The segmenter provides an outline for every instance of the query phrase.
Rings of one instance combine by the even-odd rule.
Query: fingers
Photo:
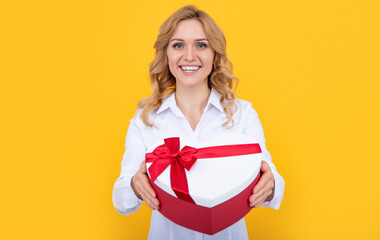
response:
[[[260,191],[254,194],[253,193],[249,199],[250,205],[252,207],[254,207],[256,205],[260,206],[267,198],[267,197],[271,195],[273,190],[272,191],[271,184],[269,184],[266,186]]]
[[[255,194],[262,190],[268,183],[272,181],[274,182],[274,177],[268,164],[264,161],[263,160],[261,170],[263,173],[259,181],[255,187],[254,186],[253,193]]]
[[[147,175],[140,172],[137,172],[134,178],[134,183],[136,190],[140,195],[141,197],[153,211],[159,208],[159,202],[157,198],[156,199],[156,194],[154,190],[151,186],[148,179]]]
[[[263,160],[262,162],[261,169],[262,172],[265,172],[270,170],[270,168],[267,162]]]
[[[273,190],[269,188],[268,188],[263,189],[263,190],[256,194],[252,194],[250,198],[249,197],[249,202],[251,207],[255,207],[256,208],[262,205],[269,195],[271,195]]]
[[[140,164],[140,169],[139,169],[141,173],[146,174],[147,173],[145,160],[141,162],[143,163]]]
[[[253,190],[253,193],[249,199],[250,206],[255,208],[261,206],[263,202],[267,199],[268,196],[272,194],[274,187],[274,177],[268,164],[264,161],[263,160],[261,170],[263,173],[259,181]]]
[[[144,160],[140,166],[139,172],[138,170],[132,179],[134,186],[136,190],[136,191],[152,210],[158,210],[159,208],[159,204],[160,204],[157,198],[156,194],[154,190],[150,185],[148,177],[146,173],[145,161]]]
[[[263,197],[265,198],[271,194],[272,192],[271,184],[267,184],[265,187],[258,192],[251,195],[250,200],[253,199],[257,199]]]

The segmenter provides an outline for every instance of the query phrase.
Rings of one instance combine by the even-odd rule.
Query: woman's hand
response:
[[[262,161],[261,169],[262,175],[259,181],[253,190],[253,194],[250,196],[249,201],[250,206],[256,208],[262,205],[264,201],[270,201],[273,199],[274,195],[274,187],[275,189],[274,177],[270,168],[268,164],[264,161]]]
[[[132,178],[131,181],[131,186],[133,190],[138,198],[144,200],[147,204],[152,210],[158,210],[159,208],[159,204],[160,204],[157,198],[156,194],[154,190],[151,186],[148,179],[146,167],[145,162],[145,160],[141,163],[140,168]]]

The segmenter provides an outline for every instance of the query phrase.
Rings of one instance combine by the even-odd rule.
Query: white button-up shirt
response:
[[[262,206],[278,209],[282,200],[284,191],[284,180],[278,173],[274,165],[271,160],[271,156],[266,148],[263,130],[258,115],[249,102],[235,98],[237,109],[233,116],[234,124],[232,128],[226,128],[222,126],[227,119],[220,101],[220,95],[213,88],[201,118],[194,131],[181,111],[177,106],[174,93],[165,98],[159,108],[151,113],[150,119],[154,123],[155,127],[151,128],[146,126],[140,118],[141,110],[137,111],[136,115],[131,119],[126,138],[125,151],[121,164],[121,173],[114,185],[112,198],[114,206],[117,212],[123,215],[128,215],[138,210],[143,201],[137,198],[130,185],[131,178],[138,170],[142,161],[145,159],[145,155],[148,147],[162,139],[172,137],[177,137],[191,139],[196,142],[203,142],[215,136],[225,133],[241,133],[255,137],[260,145],[262,152],[262,157],[269,165],[274,176],[275,185],[274,198],[269,202],[264,202]],[[203,239],[233,240],[248,239],[247,231],[244,218],[231,226],[213,235],[203,234],[180,226],[164,217],[159,211],[153,210],[152,215],[149,235],[148,239],[153,240],[173,240],[182,239],[186,240]]]

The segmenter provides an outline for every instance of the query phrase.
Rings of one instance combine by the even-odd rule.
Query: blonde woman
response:
[[[116,180],[113,191],[113,203],[116,210],[123,215],[128,215],[138,210],[144,201],[153,211],[148,239],[229,239],[233,240],[248,239],[247,231],[244,218],[226,229],[219,232],[214,235],[207,235],[182,227],[167,219],[157,211],[160,207],[160,203],[148,180],[145,164],[145,155],[148,146],[162,139],[175,136],[191,139],[201,142],[223,133],[241,133],[253,136],[258,139],[262,150],[262,176],[255,187],[249,200],[250,206],[255,208],[262,206],[278,209],[283,198],[284,186],[284,181],[277,171],[265,146],[265,140],[262,127],[257,114],[249,102],[235,98],[232,88],[236,79],[232,74],[232,65],[226,56],[226,40],[221,30],[210,16],[192,5],[188,5],[178,10],[163,23],[159,30],[159,34],[155,43],[156,55],[150,66],[150,76],[152,87],[152,95],[140,101],[138,105],[139,110],[131,121],[126,138],[125,151],[121,165],[121,176]]]

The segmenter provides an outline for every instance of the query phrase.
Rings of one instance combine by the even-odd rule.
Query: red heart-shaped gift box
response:
[[[255,139],[249,136],[241,134],[224,134],[201,143],[175,137],[164,139],[150,147],[146,156],[146,164],[150,182],[155,191],[160,202],[160,212],[170,220],[184,227],[207,234],[212,235],[234,224],[246,215],[251,209],[248,200],[252,193],[253,188],[257,183],[260,177],[261,159],[261,148]]]

